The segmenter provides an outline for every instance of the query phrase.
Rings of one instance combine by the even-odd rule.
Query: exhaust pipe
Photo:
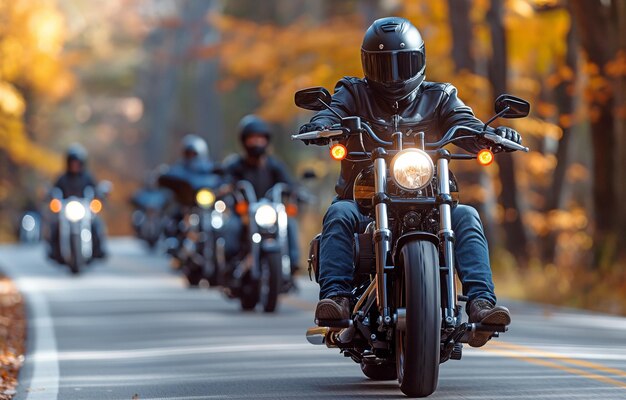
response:
[[[306,334],[306,338],[309,343],[313,345],[323,345],[327,343],[326,337],[330,332],[330,328],[326,327],[312,327],[307,330]]]

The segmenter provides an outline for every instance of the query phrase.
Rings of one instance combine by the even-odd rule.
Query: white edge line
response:
[[[26,392],[25,400],[57,400],[59,384],[59,367],[55,332],[47,301],[45,297],[38,288],[28,284],[23,278],[19,278],[15,280],[19,289],[26,298],[29,307],[28,324],[28,335],[34,335],[33,347],[27,350],[26,359],[31,358],[32,365],[32,376],[29,382],[19,382],[18,393],[22,391]]]

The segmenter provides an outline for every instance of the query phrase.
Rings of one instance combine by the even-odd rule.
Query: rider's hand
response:
[[[516,131],[514,129],[507,127],[500,127],[496,128],[495,133],[503,138],[507,139],[514,142],[518,144],[522,144],[522,138],[520,134]]]
[[[320,131],[329,128],[318,122],[311,122],[305,124],[301,126],[299,130],[299,134],[316,131]],[[324,140],[302,140],[307,145],[312,144],[321,145],[326,144],[327,140],[323,139]]]

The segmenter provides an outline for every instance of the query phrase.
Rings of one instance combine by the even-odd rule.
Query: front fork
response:
[[[386,263],[391,244],[391,233],[388,224],[387,204],[383,201],[386,195],[387,169],[384,150],[378,148],[375,152],[374,166],[375,180],[375,194],[376,228],[374,234],[374,240],[376,248],[376,279],[377,301],[378,308],[381,318],[382,325],[388,325],[392,322],[387,293],[387,284]],[[449,153],[443,152],[437,162],[437,168],[439,191],[440,230],[438,234],[442,245],[444,257],[444,270],[446,274],[446,305],[443,318],[446,328],[454,328],[457,322],[456,311],[456,284],[455,280],[454,235],[452,228],[452,199],[450,193],[449,170]]]
[[[449,166],[448,151],[443,151],[437,162],[437,166],[439,199],[440,227],[438,234],[443,251],[444,259],[444,263],[443,267],[446,274],[446,297],[446,306],[443,317],[444,326],[447,328],[455,328],[457,320],[456,311],[456,292],[455,269],[454,246],[455,237],[452,228],[451,212],[452,204],[452,199],[450,193]]]
[[[376,248],[376,284],[378,309],[381,319],[379,326],[390,325],[392,321],[391,314],[389,307],[387,293],[387,277],[385,269],[386,268],[387,256],[390,250],[391,238],[391,232],[388,225],[388,221],[387,204],[383,201],[386,194],[387,170],[386,161],[384,157],[385,153],[383,149],[377,149],[375,152],[374,167],[375,179],[375,206],[376,216],[375,220],[376,228],[374,234],[374,240]]]

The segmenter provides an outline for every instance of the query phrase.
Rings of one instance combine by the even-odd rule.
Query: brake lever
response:
[[[482,137],[496,144],[512,150],[517,150],[525,152],[529,152],[529,148],[495,134],[487,133],[482,133]]]
[[[334,138],[338,136],[344,135],[346,133],[344,129],[332,129],[330,130],[326,130],[306,132],[299,134],[290,135],[292,140],[306,140],[327,139]]]

